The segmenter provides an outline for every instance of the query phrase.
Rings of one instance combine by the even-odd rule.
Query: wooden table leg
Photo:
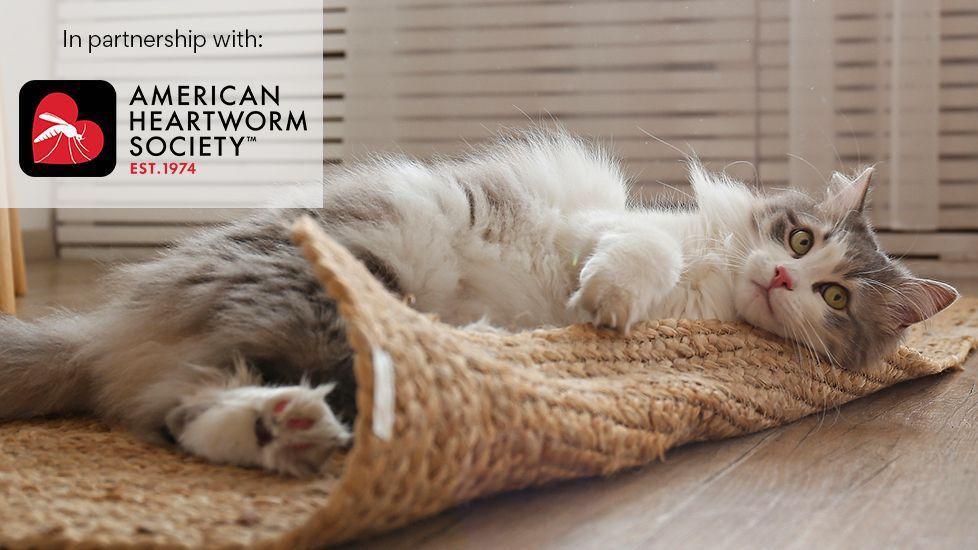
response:
[[[23,257],[23,247],[20,235],[19,219],[16,212],[8,208],[12,202],[12,190],[9,186],[7,159],[4,138],[5,127],[2,120],[3,102],[0,97],[0,312],[14,314],[16,308],[15,297],[17,285],[15,283],[15,265],[17,256]],[[15,248],[13,234],[16,230],[17,244]],[[22,287],[26,290],[26,276]],[[22,259],[18,262],[23,263]]]
[[[11,234],[10,208],[0,208],[0,312],[11,314],[16,314],[13,248]]]
[[[26,267],[24,245],[19,215],[19,210],[11,207],[9,216],[10,220],[13,262],[13,271],[15,294],[18,296],[24,296],[28,290]]]

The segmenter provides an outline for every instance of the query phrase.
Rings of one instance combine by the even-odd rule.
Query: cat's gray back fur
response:
[[[351,358],[342,321],[289,236],[289,224],[301,214],[314,214],[321,220],[319,211],[269,210],[235,223],[205,231],[163,252],[157,260],[118,269],[106,283],[106,304],[88,316],[55,315],[31,325],[9,318],[0,320],[0,418],[92,410],[142,430],[159,429],[165,412],[177,403],[147,400],[144,391],[149,384],[168,384],[170,376],[179,381],[186,366],[232,370],[237,357],[242,357],[270,384],[298,384],[302,379],[335,381],[342,385],[352,385]],[[334,393],[334,409],[351,417],[355,411],[350,387]]]

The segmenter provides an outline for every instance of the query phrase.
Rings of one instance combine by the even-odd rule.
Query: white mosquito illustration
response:
[[[88,150],[82,142],[87,126],[79,133],[76,127],[57,116],[46,111],[38,116],[39,119],[56,124],[44,131],[33,140],[33,143],[38,143],[49,139],[57,135],[57,139],[54,145],[49,152],[40,159],[34,162],[39,163],[47,158],[57,150],[63,137],[67,139],[67,143],[69,156],[73,164],[77,164],[73,152],[72,145],[74,145],[80,155],[89,161],[92,160],[87,154]]]

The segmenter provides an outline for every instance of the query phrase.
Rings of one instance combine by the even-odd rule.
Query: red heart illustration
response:
[[[67,94],[56,92],[49,94],[42,99],[35,111],[32,129],[33,151],[33,159],[36,164],[81,164],[93,160],[101,153],[104,143],[104,136],[101,128],[94,122],[86,120],[77,120],[78,110],[76,102]]]

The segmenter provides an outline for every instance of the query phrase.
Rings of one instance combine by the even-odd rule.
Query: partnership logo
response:
[[[116,163],[116,94],[112,84],[100,80],[65,81],[29,81],[21,88],[19,100],[19,159],[22,170],[31,177],[102,177],[112,172]]]

